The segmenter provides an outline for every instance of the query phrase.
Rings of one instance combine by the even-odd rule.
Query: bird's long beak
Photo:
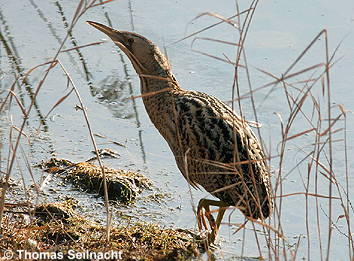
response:
[[[123,33],[118,30],[112,28],[96,22],[91,21],[87,21],[87,23],[99,30],[111,38],[114,43],[127,55],[132,62],[138,74],[142,73],[144,69],[142,68],[144,68],[139,61],[129,49],[127,45],[127,40]]]
[[[121,35],[119,31],[110,27],[104,25],[96,22],[91,21],[87,21],[87,23],[99,30],[106,34],[108,36],[114,41],[117,40],[117,41],[122,40],[124,39],[119,39],[120,34]]]
[[[111,38],[114,43],[124,52],[130,57],[133,55],[130,50],[126,47],[127,40],[124,36],[124,34],[120,32],[120,31],[104,25],[96,22],[91,21],[87,21],[87,23],[99,30]]]

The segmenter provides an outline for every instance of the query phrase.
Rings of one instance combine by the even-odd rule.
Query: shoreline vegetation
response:
[[[76,203],[72,200],[62,202],[40,204],[32,208],[17,207],[13,206],[8,210],[3,219],[2,236],[0,242],[0,249],[12,249],[13,260],[22,260],[26,253],[31,257],[38,255],[37,257],[48,257],[43,260],[57,260],[61,258],[71,260],[72,257],[81,257],[73,260],[89,260],[96,255],[105,255],[108,260],[188,260],[199,255],[203,248],[204,240],[189,230],[162,228],[155,224],[135,222],[119,225],[113,225],[111,229],[110,241],[107,241],[105,226],[89,220],[78,214],[75,210]]]

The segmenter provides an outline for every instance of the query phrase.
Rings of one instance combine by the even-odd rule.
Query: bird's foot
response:
[[[217,237],[217,231],[215,230],[213,230],[209,233],[208,231],[208,239],[209,245],[211,244],[215,244],[214,243]]]
[[[217,235],[213,232],[212,232],[204,230],[198,233],[199,241],[203,249],[203,252],[210,253],[211,253],[218,248],[218,245],[216,239]]]

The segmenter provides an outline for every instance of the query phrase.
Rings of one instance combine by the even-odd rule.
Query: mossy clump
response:
[[[68,160],[55,158],[52,158],[47,161],[41,163],[39,166],[46,171],[50,173],[63,174],[65,179],[73,183],[73,184],[90,192],[95,192],[104,195],[104,190],[103,173],[101,167],[87,162],[74,163]],[[106,179],[108,198],[112,200],[117,200],[124,203],[130,202],[135,199],[137,195],[143,191],[143,189],[149,189],[153,183],[146,177],[139,173],[117,169],[103,167]]]
[[[76,205],[75,201],[70,199],[71,200],[66,200],[65,202],[59,203],[47,203],[41,204],[35,207],[33,211],[34,216],[39,219],[38,220],[39,224],[43,223],[47,223],[53,220],[57,221],[58,222],[66,223],[66,224],[70,222],[69,219],[74,217],[76,214],[73,209]]]
[[[110,230],[110,236],[107,241],[107,228],[95,222],[85,219],[74,211],[72,202],[67,201],[62,203],[46,204],[39,205],[32,210],[32,218],[30,222],[24,222],[19,215],[14,213],[5,215],[3,222],[3,228],[0,243],[0,249],[11,249],[15,254],[17,250],[22,250],[42,252],[60,252],[67,258],[69,251],[82,252],[88,251],[96,253],[114,251],[122,251],[122,256],[123,260],[190,260],[197,256],[203,248],[203,240],[188,230],[162,228],[155,224],[141,223],[131,223],[126,225],[112,226]],[[19,256],[14,255],[14,259],[19,259]]]

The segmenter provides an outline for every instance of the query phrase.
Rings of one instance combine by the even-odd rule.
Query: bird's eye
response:
[[[134,43],[134,39],[132,38],[128,38],[128,40],[129,44],[130,44]]]

